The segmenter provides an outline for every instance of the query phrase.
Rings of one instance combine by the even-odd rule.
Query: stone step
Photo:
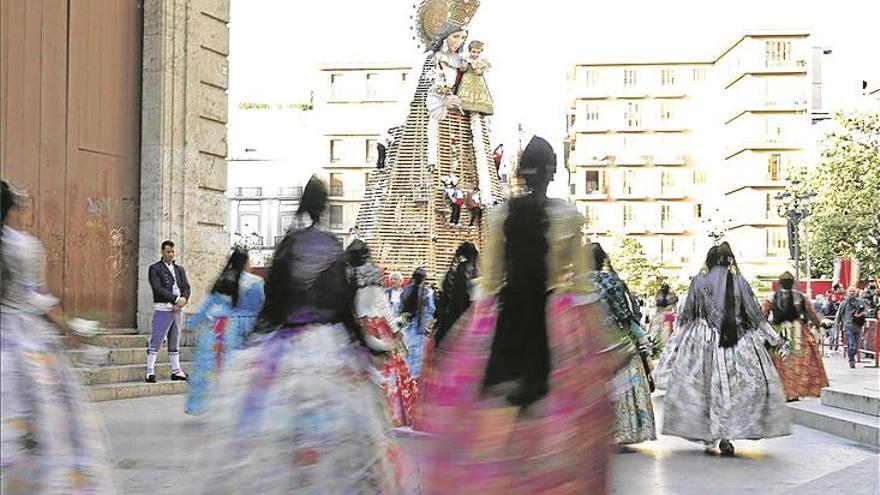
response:
[[[108,348],[106,361],[102,363],[108,366],[127,365],[136,365],[145,366],[147,357],[146,346],[142,346],[129,348]],[[88,366],[88,364],[82,364],[82,359],[87,358],[88,350],[70,350],[68,353],[75,365],[83,365]],[[181,346],[179,350],[181,362],[186,362],[191,361],[195,348],[190,346],[186,347]],[[163,347],[158,354],[157,363],[168,362],[167,347]]]
[[[134,382],[144,382],[146,369],[144,365],[137,364],[135,365],[105,366],[90,368],[79,368],[83,381],[87,385],[97,385],[118,384]],[[166,362],[164,363],[157,363],[155,368],[157,380],[170,380],[170,364]],[[191,367],[189,362],[182,362],[181,366],[186,374]]]
[[[794,423],[822,431],[877,448],[880,448],[880,421],[877,417],[834,407],[823,405],[818,399],[808,399],[788,404]]]
[[[90,386],[86,388],[91,397],[92,401],[97,402],[112,400],[117,400],[166,395],[182,394],[187,392],[187,382],[179,382],[161,381],[156,383],[134,382]]]
[[[880,391],[870,390],[872,389],[840,387],[835,386],[822,389],[821,394],[821,404],[825,406],[833,407],[876,417],[880,417]]]
[[[138,330],[136,328],[124,327],[101,327],[101,334],[122,335],[134,335],[138,334]]]
[[[145,334],[122,335],[110,334],[99,334],[94,336],[81,338],[84,344],[93,346],[111,348],[132,348],[139,347],[144,350],[147,345],[149,337]],[[190,332],[185,332],[181,337],[180,346],[190,346],[194,345],[196,338],[194,333]]]

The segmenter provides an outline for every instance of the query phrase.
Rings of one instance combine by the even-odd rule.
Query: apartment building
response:
[[[587,220],[586,236],[610,244],[621,235],[634,236],[642,243],[648,256],[661,261],[669,274],[689,276],[700,264],[710,243],[705,228],[710,216],[721,215],[730,227],[728,236],[748,277],[776,276],[787,267],[788,248],[785,229],[772,198],[785,186],[786,167],[806,164],[810,142],[810,119],[809,34],[801,31],[747,33],[715,57],[703,60],[653,61],[607,61],[574,65],[570,75],[572,102],[568,118],[571,150],[569,154],[570,198]]]
[[[320,138],[321,174],[328,184],[330,195],[327,216],[328,227],[347,242],[365,194],[370,173],[377,167],[377,144],[389,128],[403,124],[399,101],[410,86],[411,67],[401,63],[349,63],[320,66],[321,80],[316,103],[316,113]]]

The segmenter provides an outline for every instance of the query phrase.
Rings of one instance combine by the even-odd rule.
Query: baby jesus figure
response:
[[[461,108],[466,111],[489,115],[493,115],[493,102],[484,76],[485,72],[491,68],[491,64],[481,57],[484,45],[481,41],[474,40],[468,44],[468,55],[464,60],[463,66],[465,70],[459,85],[457,94],[461,101]]]

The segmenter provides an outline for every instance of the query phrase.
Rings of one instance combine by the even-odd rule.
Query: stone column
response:
[[[139,234],[138,327],[142,333],[148,331],[151,314],[152,297],[147,278],[147,267],[159,259],[161,240],[170,239],[176,242],[179,263],[186,268],[192,288],[192,300],[187,310],[194,311],[221,267],[229,246],[229,237],[224,231],[227,216],[224,194],[226,188],[228,55],[229,43],[229,0],[144,0],[144,21],[141,170],[141,201]]]

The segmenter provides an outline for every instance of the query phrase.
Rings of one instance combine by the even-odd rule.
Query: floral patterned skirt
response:
[[[413,410],[417,394],[417,384],[410,376],[408,367],[400,351],[394,350],[386,357],[381,371],[384,382],[382,386],[394,427],[411,426],[413,419]],[[383,318],[364,317],[357,320],[365,332],[383,341],[389,341],[393,339],[393,334],[387,321]]]
[[[236,353],[219,378],[214,403],[206,415],[206,440],[200,447],[201,493],[295,494],[399,494],[398,450],[391,438],[385,401],[370,378],[368,354],[351,342],[347,331],[342,324],[314,324],[293,329],[283,329],[261,337],[253,346]]]
[[[791,345],[791,353],[784,359],[774,353],[773,361],[780,376],[786,398],[790,399],[809,396],[814,397],[819,397],[822,388],[827,387],[829,383],[816,341],[808,327],[797,321],[788,324],[773,326],[781,336],[787,337]]]
[[[477,300],[452,329],[440,348],[435,349],[433,367],[423,381],[424,395],[416,410],[417,422],[428,436],[423,454],[425,494],[521,494],[544,493],[567,494],[602,493],[606,491],[606,475],[610,451],[612,412],[606,386],[613,364],[605,355],[596,353],[605,345],[605,331],[598,328],[587,328],[586,321],[598,321],[599,308],[595,305],[578,305],[570,294],[555,294],[548,301],[547,318],[552,367],[549,394],[524,411],[483,395],[480,391],[496,325],[497,303],[493,295]]]
[[[662,433],[696,441],[716,441],[720,439],[758,439],[782,436],[791,434],[791,423],[787,410],[779,376],[765,347],[763,336],[757,331],[746,332],[732,348],[719,347],[719,333],[701,319],[678,328],[667,344],[653,375],[666,381],[666,393]]]
[[[189,389],[185,407],[186,413],[197,415],[203,413],[207,407],[215,386],[218,375],[223,367],[229,360],[233,353],[243,347],[247,336],[255,326],[257,317],[221,317],[200,326],[196,331],[196,347],[193,357],[192,368],[188,376],[188,385]]]
[[[646,373],[640,357],[637,355],[630,359],[630,363],[616,374],[614,382],[626,384],[619,392],[615,394],[614,401],[615,414],[614,431],[614,439],[616,444],[632,444],[656,439],[655,422],[650,387]]]
[[[77,374],[56,342],[55,330],[43,317],[4,308],[0,313],[0,407],[0,489],[3,494],[114,494],[108,444],[98,415],[86,398]]]

